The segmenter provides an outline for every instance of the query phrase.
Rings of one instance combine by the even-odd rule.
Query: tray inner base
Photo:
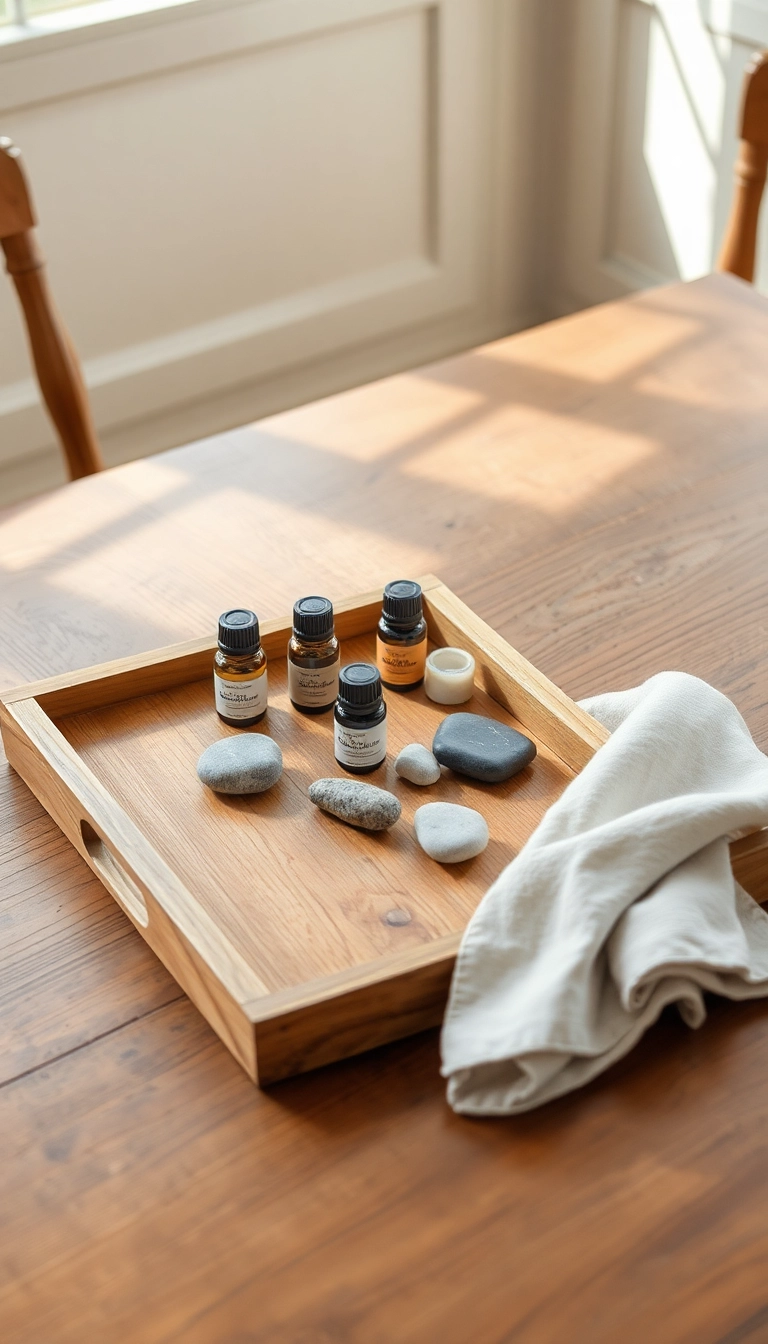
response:
[[[448,774],[434,787],[421,789],[397,778],[392,764],[401,747],[414,740],[428,745],[448,708],[432,704],[421,689],[407,695],[387,694],[389,751],[385,766],[363,779],[396,793],[404,809],[400,822],[388,833],[370,834],[348,827],[318,811],[307,799],[308,785],[321,776],[347,777],[333,759],[333,715],[301,716],[289,706],[284,659],[269,663],[270,705],[266,719],[252,731],[271,734],[282,748],[285,768],[280,782],[267,794],[239,798],[214,795],[200,784],[194,771],[198,756],[211,742],[235,732],[219,722],[209,679],[59,719],[59,729],[272,992],[362,965],[463,929],[488,886],[515,855],[574,773],[537,741],[539,753],[532,766],[507,784],[489,786]],[[411,824],[415,808],[429,801],[450,801],[477,808],[488,821],[492,841],[482,856],[460,865],[438,866],[419,850]],[[520,728],[501,706],[477,688],[472,702],[455,710],[481,712]],[[374,637],[372,633],[344,642],[341,661],[374,660]]]

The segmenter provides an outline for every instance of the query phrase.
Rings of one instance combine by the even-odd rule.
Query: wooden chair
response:
[[[43,258],[38,248],[34,232],[36,220],[27,183],[21,165],[19,151],[8,138],[0,138],[0,243],[5,254],[7,270],[15,285],[25,317],[33,361],[44,401],[61,440],[71,478],[75,479],[102,470],[103,462],[96,436],[81,368],[73,346],[54,305],[47,284]]]
[[[755,56],[746,71],[742,95],[739,153],[735,170],[736,185],[730,214],[717,263],[717,269],[729,272],[751,282],[754,277],[756,245],[759,214],[768,165],[768,52]]]

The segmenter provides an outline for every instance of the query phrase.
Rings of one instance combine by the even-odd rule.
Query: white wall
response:
[[[53,287],[83,358],[105,456],[113,462],[168,447],[645,286],[704,273],[713,264],[729,205],[742,72],[754,47],[768,46],[768,0],[222,0],[197,0],[126,20],[15,44],[0,44],[0,130],[22,146],[36,195]],[[10,285],[0,286],[0,499],[63,480],[63,466],[29,372],[22,326]],[[768,216],[765,212],[758,284],[768,292]]]
[[[83,359],[98,428],[109,461],[154,451],[527,325],[542,314],[537,279],[534,118],[542,24],[548,5],[528,0],[200,0],[116,23],[0,46],[0,131],[20,144],[34,189],[53,289]],[[21,323],[10,286],[0,289],[0,487],[12,488],[14,466],[33,464],[39,486],[60,476],[59,456],[30,375]]]
[[[768,46],[768,0],[571,0],[562,6],[554,49],[562,95],[559,136],[546,213],[553,222],[550,233],[551,283],[545,300],[552,316],[654,284],[696,277],[713,269],[731,200],[739,105],[744,68],[754,50]],[[768,293],[768,213],[762,219],[757,286]]]

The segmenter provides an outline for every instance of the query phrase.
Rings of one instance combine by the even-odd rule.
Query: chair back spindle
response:
[[[729,272],[751,282],[754,277],[759,212],[768,168],[768,52],[755,56],[746,71],[742,95],[739,152],[735,169],[735,188],[731,211],[718,258],[717,270]]]
[[[36,220],[18,149],[6,138],[0,138],[0,244],[5,255],[7,271],[14,283],[24,315],[32,357],[43,399],[60,438],[72,480],[99,471],[103,465],[81,368],[73,345],[54,304],[48,287],[44,263],[34,232]]]

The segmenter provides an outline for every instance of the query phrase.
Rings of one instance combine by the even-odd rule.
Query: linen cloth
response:
[[[627,1053],[667,1004],[676,1003],[686,1024],[697,1028],[706,1017],[704,990],[741,1000],[768,994],[768,915],[733,881],[727,836],[768,825],[768,757],[758,750],[734,704],[706,683],[684,673],[663,672],[630,691],[602,695],[581,704],[613,734],[549,810],[521,852],[490,888],[468,926],[456,963],[441,1040],[443,1075],[448,1078],[448,1100],[456,1111],[480,1116],[527,1111],[588,1082]]]

